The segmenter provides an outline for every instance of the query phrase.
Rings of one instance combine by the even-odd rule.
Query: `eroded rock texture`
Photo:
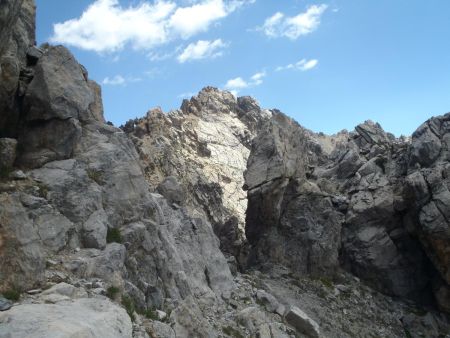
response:
[[[125,337],[142,338],[165,337],[247,337],[288,338],[300,335],[310,337],[404,337],[442,337],[450,334],[448,317],[431,306],[421,307],[433,291],[441,310],[449,310],[448,200],[448,115],[429,120],[413,135],[412,140],[394,138],[372,122],[363,123],[352,133],[344,132],[331,137],[308,131],[278,111],[263,111],[251,97],[235,98],[231,93],[208,87],[169,115],[157,109],[119,129],[104,122],[100,87],[89,78],[87,71],[64,46],[34,45],[34,3],[30,0],[0,0],[0,337]],[[249,254],[243,227],[251,246]],[[402,301],[413,298],[416,303]]]
[[[26,80],[16,75],[8,88],[7,98],[16,101],[0,100],[10,106],[11,110],[2,110],[2,116],[17,116],[17,123],[5,122],[2,137],[11,135],[16,141],[2,140],[2,158],[9,160],[11,151],[5,151],[5,144],[17,143],[17,158],[8,163],[8,171],[19,167],[25,172],[20,180],[10,180],[7,172],[2,171],[0,201],[0,292],[8,293],[11,289],[26,290],[42,287],[53,281],[100,280],[105,289],[114,287],[132,309],[142,313],[153,308],[174,310],[173,321],[181,328],[190,324],[190,316],[198,310],[201,321],[195,329],[203,331],[205,337],[212,335],[199,307],[199,298],[204,304],[222,303],[221,295],[230,291],[234,284],[227,262],[219,248],[219,243],[207,219],[191,217],[184,208],[174,207],[160,195],[152,193],[144,175],[135,147],[124,132],[104,123],[99,87],[88,78],[87,72],[65,47],[44,45],[39,48],[33,47],[34,31],[25,30],[22,16],[35,18],[33,1],[7,2],[2,10],[13,29],[1,39],[10,39],[8,46],[18,47],[2,55],[2,61],[8,54],[12,57],[19,73],[27,74]],[[192,337],[192,325],[182,331]],[[183,306],[189,308],[189,312],[175,310]],[[69,312],[71,304],[61,310]],[[23,332],[19,330],[15,336],[21,337]],[[105,336],[100,332],[91,336]],[[74,314],[78,310],[73,303]]]
[[[249,202],[246,231],[247,237],[252,246],[249,264],[268,266],[275,263],[288,266],[299,273],[320,276],[332,275],[341,265],[380,291],[396,296],[428,301],[432,290],[442,310],[448,306],[448,271],[449,225],[446,220],[446,212],[448,208],[446,170],[448,163],[446,140],[450,131],[446,123],[450,115],[434,118],[422,125],[412,136],[412,141],[405,138],[398,139],[382,130],[378,124],[368,121],[356,127],[355,133],[346,132],[330,137],[309,132],[284,115],[278,113],[264,126],[254,142],[245,176]]]
[[[247,203],[245,192],[241,189],[244,183],[242,174],[246,166],[251,141],[264,121],[270,117],[270,112],[262,110],[254,99],[247,97],[235,98],[231,93],[207,87],[196,96],[183,102],[181,109],[165,114],[159,109],[154,109],[148,112],[146,117],[128,122],[123,128],[132,138],[138,149],[145,168],[146,178],[153,187],[160,185],[159,191],[167,197],[164,192],[171,193],[163,188],[169,184],[168,177],[177,182],[182,189],[177,195],[184,198],[175,201],[170,197],[175,203],[185,206],[194,217],[204,218],[211,222],[225,252],[239,256],[239,252],[244,239],[243,235]]]

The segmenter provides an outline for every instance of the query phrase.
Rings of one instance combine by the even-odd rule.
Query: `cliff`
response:
[[[206,86],[197,96],[183,102],[179,110],[167,113],[155,108],[142,118],[130,121],[120,129],[104,122],[100,86],[90,79],[88,72],[64,46],[34,45],[35,6],[33,0],[0,1],[0,301],[0,337],[272,337],[444,337],[449,334],[449,215],[448,156],[449,115],[430,119],[408,139],[397,139],[372,122],[362,123],[353,131],[331,136],[313,133],[278,111],[262,109],[255,100]]]

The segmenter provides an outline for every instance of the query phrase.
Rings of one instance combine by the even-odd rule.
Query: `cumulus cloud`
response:
[[[303,59],[299,61],[298,62],[289,64],[285,66],[280,66],[276,68],[276,71],[288,70],[291,69],[295,70],[306,71],[312,69],[317,66],[319,60],[315,59],[306,60],[308,59]]]
[[[245,88],[249,86],[248,82],[247,82],[243,79],[240,77],[238,77],[228,80],[224,87],[231,90],[236,89],[241,89]]]
[[[251,84],[254,85],[259,85],[263,83],[263,78],[267,75],[265,71],[261,72],[259,72],[255,74],[251,77]]]
[[[250,87],[260,86],[263,82],[263,78],[267,75],[265,71],[260,72],[256,73],[252,76],[251,76],[249,80],[245,80],[241,77],[238,77],[228,80],[224,87],[234,94],[233,95],[237,96],[238,92],[243,89]]]
[[[121,75],[116,75],[112,77],[105,77],[103,81],[102,80],[102,84],[107,85],[117,86],[122,85],[122,86],[127,84],[128,83],[133,83],[142,81],[142,79],[137,77],[128,77],[126,78]]]
[[[184,62],[192,60],[196,60],[208,58],[214,58],[223,55],[223,50],[227,45],[221,39],[217,39],[213,41],[204,40],[200,40],[194,43],[189,44],[177,58],[180,63],[184,63]]]
[[[295,16],[289,17],[282,13],[278,12],[266,19],[262,27],[257,28],[262,31],[269,37],[286,37],[290,39],[295,40],[302,36],[309,34],[316,30],[320,24],[320,20],[323,13],[324,13],[328,6],[324,4],[319,5],[313,5],[308,7],[306,11]]]
[[[254,0],[204,0],[196,2],[184,7],[180,7],[171,0],[143,1],[135,6],[124,7],[120,5],[119,0],[96,0],[83,12],[81,16],[64,22],[55,24],[53,34],[50,40],[55,43],[62,43],[97,52],[114,52],[123,49],[126,45],[130,45],[135,49],[150,49],[178,38],[186,39],[200,32],[206,31],[212,24],[224,18],[245,4],[254,2]]]

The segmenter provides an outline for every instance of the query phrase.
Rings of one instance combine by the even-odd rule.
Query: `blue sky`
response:
[[[384,129],[397,135],[410,134],[429,117],[450,112],[450,1],[400,0],[332,0],[328,1],[278,0],[166,0],[152,1],[108,0],[85,0],[67,1],[37,0],[37,38],[39,44],[47,41],[66,45],[89,71],[90,77],[102,85],[106,119],[118,125],[131,118],[143,116],[151,107],[160,106],[166,111],[178,108],[183,98],[194,94],[207,85],[229,89],[240,95],[252,95],[266,108],[278,108],[307,128],[331,134],[345,128],[351,130],[366,119],[380,122]]]

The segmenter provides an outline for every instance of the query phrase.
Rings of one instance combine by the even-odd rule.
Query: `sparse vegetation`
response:
[[[334,287],[333,282],[329,279],[325,277],[323,277],[319,278],[319,279],[324,286],[330,289],[333,289]]]
[[[407,328],[404,327],[404,331],[405,335],[406,338],[412,338],[412,336],[410,332]]]
[[[262,307],[265,307],[265,305],[263,301],[262,300],[257,298],[256,300],[256,304],[257,304]]]
[[[48,186],[42,183],[38,183],[37,188],[38,186],[38,191],[39,197],[43,198],[47,198],[49,190]]]
[[[134,302],[130,297],[124,296],[123,295],[121,303],[123,307],[124,307],[130,318],[134,323],[135,320],[135,316],[134,314],[135,310],[135,306]]]
[[[107,243],[122,243],[122,237],[119,229],[115,228],[108,228],[107,233]]]
[[[16,302],[20,299],[21,292],[19,288],[15,287],[12,288],[3,292],[2,293],[3,297],[9,300]]]
[[[147,318],[153,320],[159,320],[158,314],[157,313],[155,309],[149,308],[151,309],[144,310],[142,314]]]
[[[425,309],[417,307],[412,307],[411,309],[411,313],[412,313],[420,317],[424,317],[428,313]]]
[[[120,291],[119,288],[112,286],[110,286],[106,291],[106,296],[111,299],[114,300]]]
[[[103,173],[100,171],[96,169],[90,168],[89,167],[86,171],[89,178],[97,183],[97,184],[102,185],[104,184],[103,177]]]
[[[237,330],[230,326],[227,326],[222,328],[223,333],[231,337],[238,338],[244,338],[244,336]]]
[[[5,166],[0,166],[0,181],[4,181],[8,179],[11,172],[12,172],[12,168]]]

